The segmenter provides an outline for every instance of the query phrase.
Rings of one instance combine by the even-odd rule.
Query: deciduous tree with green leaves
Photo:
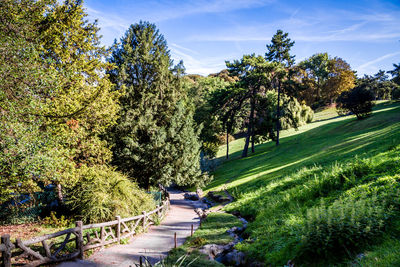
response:
[[[349,90],[355,86],[356,77],[354,72],[346,61],[338,57],[331,58],[327,53],[317,53],[298,64],[298,77],[303,88],[299,94],[301,100],[305,100],[307,104],[314,108],[333,103],[334,101],[341,93]]]
[[[184,76],[184,86],[188,93],[188,101],[194,110],[194,119],[198,127],[202,126],[200,137],[202,144],[202,150],[206,158],[213,158],[218,151],[220,144],[220,138],[223,126],[219,117],[219,102],[213,101],[215,91],[223,90],[228,87],[230,83],[218,77],[206,77],[191,75]]]
[[[0,74],[2,82],[0,95],[1,115],[1,148],[0,163],[2,183],[6,184],[5,189],[6,194],[30,193],[41,190],[38,185],[57,184],[59,200],[63,200],[62,186],[72,187],[79,178],[78,172],[82,165],[91,168],[108,163],[112,155],[106,142],[99,137],[115,122],[118,108],[117,99],[119,93],[111,91],[111,84],[104,72],[112,66],[103,59],[108,53],[99,43],[98,28],[95,23],[88,23],[81,1],[67,1],[63,3],[54,0],[26,1],[6,0],[1,2],[0,8],[2,23],[0,36],[1,46],[0,55],[3,59]]]

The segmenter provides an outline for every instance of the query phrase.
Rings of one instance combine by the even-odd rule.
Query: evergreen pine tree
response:
[[[294,57],[289,54],[291,48],[295,42],[288,38],[288,33],[283,33],[283,30],[278,30],[276,34],[272,37],[271,44],[267,46],[268,52],[266,52],[265,56],[268,61],[278,62],[279,63],[284,64],[285,67],[291,67],[294,63]],[[278,96],[276,117],[277,115],[276,126],[276,145],[279,146],[279,131],[281,126],[280,123],[280,108],[281,86],[281,81],[278,79],[275,86],[277,88]]]
[[[180,185],[197,184],[205,177],[201,176],[199,165],[200,145],[197,132],[193,129],[193,114],[187,110],[184,103],[185,99],[185,94],[181,84],[181,77],[182,72],[180,66],[173,68],[166,42],[153,23],[141,22],[131,26],[114,50],[110,59],[117,67],[110,72],[110,78],[116,84],[116,89],[124,92],[120,99],[121,107],[117,126],[112,129],[111,137],[114,145],[114,162],[120,169],[136,179],[145,188],[158,183],[169,184],[174,182]]]

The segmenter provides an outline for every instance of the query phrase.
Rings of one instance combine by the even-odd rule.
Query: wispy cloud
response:
[[[394,53],[390,53],[379,57],[373,60],[367,62],[357,67],[356,68],[358,72],[363,73],[370,73],[380,68],[375,64],[387,59],[392,58],[398,55],[400,55],[400,52],[396,52]]]
[[[393,12],[389,14],[372,11],[366,14],[360,14],[343,10],[320,11],[316,11],[312,16],[308,13],[300,14],[300,9],[296,9],[288,18],[278,20],[268,23],[249,25],[237,27],[220,32],[213,32],[205,34],[195,34],[187,38],[191,41],[239,42],[256,41],[269,41],[273,33],[271,30],[282,29],[289,32],[293,40],[305,42],[339,42],[343,41],[374,42],[383,42],[400,37],[400,12]]]
[[[199,54],[198,52],[193,50],[179,45],[175,43],[171,43],[170,46],[171,46],[176,49],[175,50],[175,51],[182,50],[183,50],[190,53],[195,54]]]
[[[395,3],[375,1],[350,2],[345,8],[343,3],[309,0],[298,2],[294,1],[258,0],[127,0],[112,1],[99,0],[86,0],[85,4],[91,20],[98,17],[103,37],[102,44],[111,45],[114,38],[120,38],[131,24],[143,20],[155,23],[166,37],[174,60],[183,60],[188,73],[206,74],[219,71],[225,67],[224,61],[239,57],[247,53],[263,53],[266,43],[270,42],[272,36],[278,28],[289,33],[290,38],[296,42],[294,49],[297,59],[305,58],[316,52],[326,51],[333,55],[341,56],[361,73],[374,73],[380,68],[388,68],[392,60],[397,61],[400,35],[400,7]],[[368,58],[373,60],[364,62]]]
[[[361,42],[365,41],[382,42],[386,41],[390,39],[399,38],[400,36],[400,32],[398,33],[380,33],[368,34],[362,33],[358,34],[338,35],[340,34],[326,35],[294,35],[293,38],[298,41],[311,42],[328,42],[351,41],[356,41]]]
[[[177,61],[183,60],[185,68],[187,73],[192,74],[197,74],[206,75],[217,72],[224,68],[225,68],[225,56],[221,57],[202,57],[198,59],[196,56],[200,57],[197,52],[187,48],[174,44],[171,47],[171,55],[174,60]]]
[[[116,40],[123,35],[129,27],[130,23],[129,21],[119,16],[110,13],[106,13],[91,7],[86,6],[86,10],[92,19],[97,19],[103,35],[103,43],[110,46],[115,37]]]
[[[152,21],[156,22],[179,18],[191,15],[209,13],[221,13],[228,12],[240,9],[245,9],[259,7],[267,5],[276,1],[274,0],[237,0],[233,1],[229,0],[191,0],[187,1],[180,2],[172,1],[164,1],[161,3],[158,1],[150,1],[150,6],[154,5],[157,6],[155,14],[150,14],[150,17],[152,17]]]

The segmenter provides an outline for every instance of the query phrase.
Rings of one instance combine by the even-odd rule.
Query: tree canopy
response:
[[[336,98],[343,92],[349,90],[355,86],[355,81],[356,77],[354,72],[346,61],[338,57],[331,58],[327,53],[318,53],[299,63],[295,75],[300,84],[298,84],[298,91],[296,94],[298,98],[305,101],[309,105],[315,108],[333,103]]]
[[[182,77],[183,70],[180,64],[173,66],[170,57],[166,41],[153,24],[146,22],[141,22],[130,26],[120,44],[116,45],[108,62],[115,64],[116,68],[109,72],[111,78],[117,91],[121,92],[119,118],[116,126],[111,129],[110,139],[113,144],[114,162],[120,169],[136,180],[145,188],[158,183],[169,184],[173,182],[182,185],[191,185],[204,183],[205,175],[201,174],[199,166],[200,146],[198,138],[198,131],[194,127],[193,114],[190,108],[186,103],[187,94],[182,85]]]

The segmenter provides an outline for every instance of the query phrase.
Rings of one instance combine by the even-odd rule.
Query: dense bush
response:
[[[322,258],[337,256],[347,256],[346,252],[353,251],[381,234],[391,214],[390,210],[386,209],[385,202],[380,201],[376,196],[370,198],[354,201],[348,201],[338,200],[329,206],[323,203],[308,210],[305,219],[305,223],[302,229],[303,238],[298,256],[308,258],[318,256]]]
[[[342,109],[350,111],[357,116],[357,119],[361,119],[366,117],[370,115],[372,111],[374,97],[373,93],[369,90],[365,84],[362,84],[356,87],[355,87],[349,91],[344,92],[340,95],[336,101],[338,110]]]
[[[0,205],[0,220],[1,224],[19,224],[35,222],[44,217],[49,215],[51,210],[62,208],[58,204],[55,192],[53,187],[41,187],[41,191],[35,192],[31,194],[27,193],[23,194],[10,194],[7,201]]]
[[[4,205],[1,207],[0,214],[0,220],[1,224],[19,224],[30,223],[38,221],[43,207],[42,205],[36,205],[24,204],[22,205],[17,205],[19,206],[13,205]]]
[[[288,129],[294,126],[298,127],[309,123],[313,120],[314,116],[314,111],[308,106],[304,104],[299,103],[297,99],[293,98],[290,102],[288,97],[284,95],[282,103],[282,110],[281,129]],[[287,116],[284,115],[291,114]]]
[[[267,90],[264,95],[257,98],[256,115],[257,113],[256,134],[256,141],[258,142],[276,138],[275,134],[276,128],[277,91]],[[292,98],[286,95],[282,95],[280,102],[280,129],[296,128],[312,121],[314,116],[314,112],[311,108],[304,104],[300,104],[296,98]]]
[[[150,195],[139,189],[137,185],[129,180],[127,177],[107,167],[101,166],[95,166],[90,168],[86,167],[82,167],[79,171],[80,180],[76,185],[68,190],[68,198],[67,202],[70,206],[76,215],[86,222],[100,222],[114,219],[118,215],[123,218],[140,214],[144,211],[149,211],[155,208],[155,204]]]

